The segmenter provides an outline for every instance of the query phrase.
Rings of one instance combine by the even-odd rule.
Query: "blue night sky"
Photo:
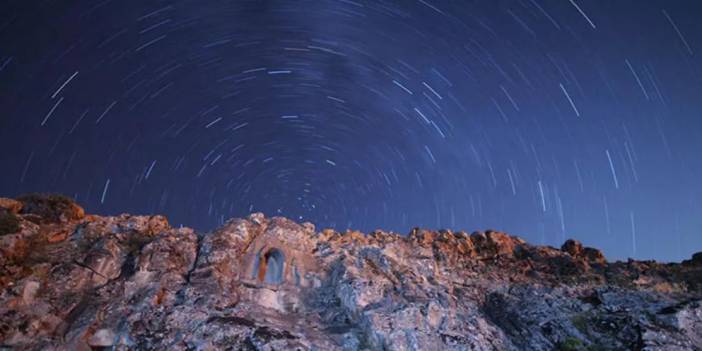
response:
[[[533,243],[559,246],[568,237],[602,249],[609,258],[679,260],[702,248],[702,20],[702,1],[521,0],[517,1],[434,0],[370,1],[43,1],[9,0],[0,4],[0,147],[2,151],[0,197],[30,192],[59,192],[76,198],[91,214],[157,213],[166,215],[172,223],[209,231],[230,218],[260,212],[313,222],[320,228],[373,230],[379,228],[406,234],[414,226],[471,231],[492,228],[520,236]]]

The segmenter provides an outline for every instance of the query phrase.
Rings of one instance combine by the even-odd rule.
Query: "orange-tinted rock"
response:
[[[1,198],[0,196],[0,209],[4,209],[8,212],[15,214],[19,213],[23,206],[21,202],[13,199],[5,198]]]
[[[585,247],[583,250],[583,255],[589,262],[602,264],[606,263],[606,259],[604,255],[600,250],[593,248],[589,247]]]
[[[578,257],[582,255],[583,250],[583,246],[579,241],[571,239],[569,239],[562,245],[561,250],[568,253],[569,254],[574,257]]]
[[[83,208],[78,205],[71,199],[63,195],[47,194],[30,194],[19,197],[17,200],[22,203],[21,214],[28,214],[40,216],[43,220],[51,222],[64,222],[82,219],[85,215]]]
[[[571,240],[560,250],[545,246],[535,246],[502,232],[473,233],[413,229],[407,237],[378,230],[367,235],[353,230],[342,234],[329,228],[316,234],[313,226],[278,217],[268,218],[259,213],[244,219],[232,219],[212,233],[198,234],[189,228],[172,229],[163,216],[84,216],[67,202],[31,199],[29,209],[21,209],[17,215],[3,207],[1,212],[15,216],[19,231],[0,236],[0,345],[16,349],[223,349],[340,350],[471,349],[484,350],[559,349],[567,339],[585,345],[606,345],[613,349],[644,348],[689,350],[700,349],[702,314],[702,252],[682,265],[640,261],[607,263],[600,251]]]
[[[567,253],[573,257],[577,259],[583,259],[590,263],[602,264],[606,263],[606,259],[603,253],[599,250],[589,247],[584,247],[578,240],[569,239],[562,245],[561,250]]]

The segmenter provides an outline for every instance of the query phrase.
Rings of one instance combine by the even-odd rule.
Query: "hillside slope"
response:
[[[570,240],[560,249],[531,245],[516,237],[494,231],[472,233],[414,229],[407,236],[377,231],[367,235],[357,232],[316,231],[312,224],[254,214],[245,219],[233,219],[212,233],[197,233],[188,228],[171,228],[165,217],[123,215],[112,217],[88,215],[76,204],[64,197],[31,195],[16,200],[0,198],[0,349],[89,349],[254,350],[702,350],[702,252],[680,264],[663,264],[650,261],[607,262],[601,252]]]

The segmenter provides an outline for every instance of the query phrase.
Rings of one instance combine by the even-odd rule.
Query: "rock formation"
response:
[[[531,245],[520,239],[497,231],[470,233],[416,229],[405,235],[376,231],[367,235],[357,232],[316,231],[310,223],[299,224],[284,218],[252,214],[246,219],[233,219],[212,233],[197,233],[187,228],[171,228],[164,216],[91,216],[66,197],[32,195],[13,200],[0,198],[0,349],[42,350],[53,349],[286,350],[702,350],[702,253],[680,264],[664,264],[651,261],[607,262],[601,252],[569,239],[561,249]]]

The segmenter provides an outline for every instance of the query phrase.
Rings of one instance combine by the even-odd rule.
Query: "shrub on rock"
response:
[[[85,215],[83,208],[78,205],[70,198],[62,195],[54,194],[27,194],[16,199],[24,204],[19,214],[31,214],[39,216],[46,221],[55,222],[63,222],[82,219]]]
[[[14,214],[4,210],[0,208],[0,235],[12,234],[17,232],[21,230],[20,223],[20,219]]]

